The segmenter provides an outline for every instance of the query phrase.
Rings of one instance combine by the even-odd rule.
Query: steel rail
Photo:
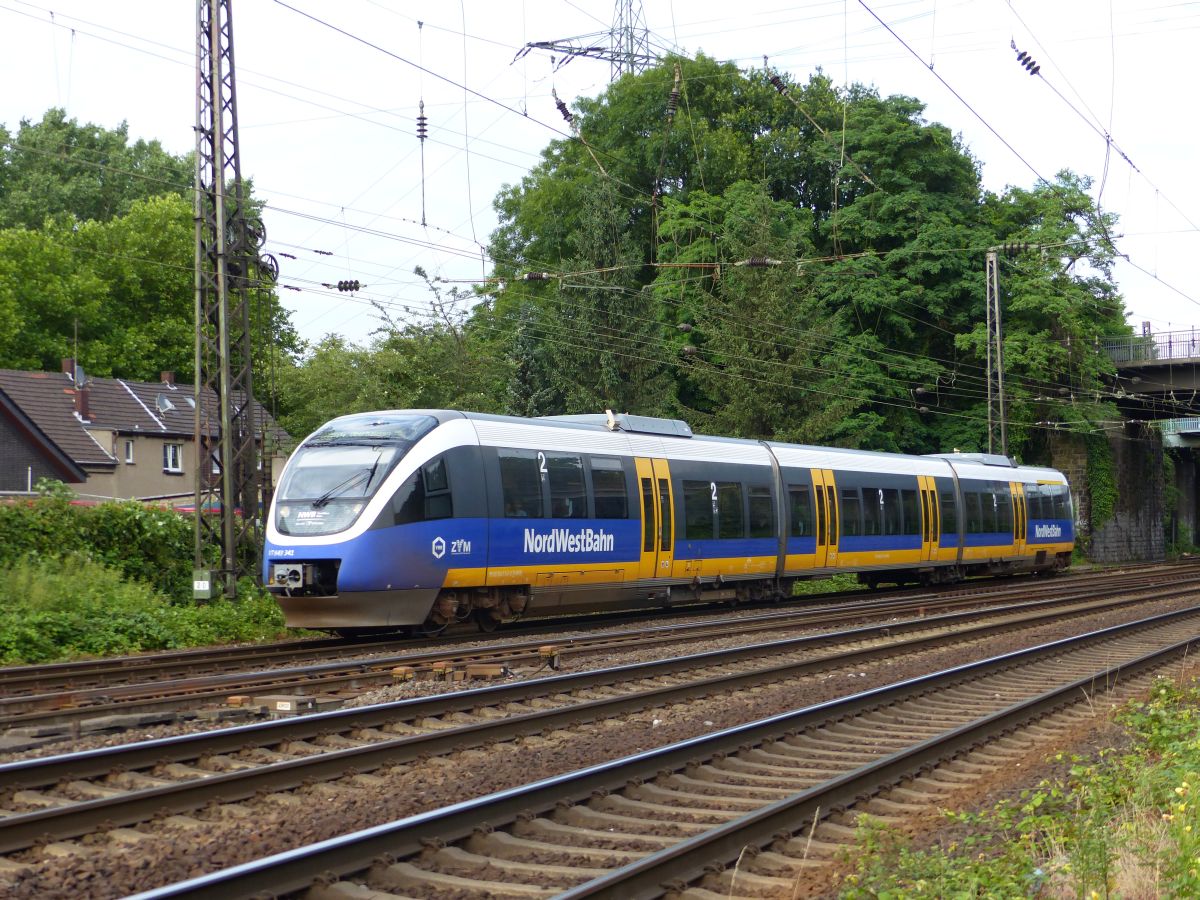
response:
[[[427,667],[434,662],[528,664],[539,664],[540,640],[514,642],[500,648],[476,647],[458,651],[434,650],[355,660],[342,660],[299,667],[271,669],[113,686],[61,693],[0,698],[0,728],[13,728],[35,724],[56,724],[118,713],[177,709],[180,697],[195,704],[223,701],[230,692],[278,693],[289,690],[309,691],[390,681],[391,669],[399,665]],[[676,643],[683,637],[698,639],[709,636],[727,637],[730,624],[741,633],[769,630],[794,622],[794,627],[825,624],[866,615],[879,615],[883,610],[864,610],[858,604],[848,604],[832,613],[815,613],[794,609],[729,620],[653,626],[639,631],[620,631],[557,637],[554,642],[562,656],[595,653],[625,647]],[[933,601],[893,600],[887,610],[892,612],[916,605],[923,608],[973,605],[981,601],[973,593],[962,597]],[[1108,578],[1099,587],[1071,584],[1065,592],[1065,600],[1120,589],[1127,581]],[[1172,583],[1193,584],[1200,575],[1194,571],[1180,574]],[[988,595],[1029,594],[1028,586]],[[1051,586],[1063,595],[1062,585]],[[1130,577],[1137,584],[1140,574]]]
[[[402,646],[411,654],[428,647],[433,658],[445,644],[445,639],[415,640],[396,638],[352,642],[339,638],[323,638],[217,648],[205,648],[127,656],[0,668],[0,700],[51,688],[65,689],[86,680],[89,688],[101,689],[117,680],[146,675],[159,682],[166,673],[182,672],[193,676],[201,669],[253,661],[285,660],[322,654],[355,655]],[[773,615],[787,615],[810,611],[820,616],[860,610],[867,614],[883,612],[928,598],[929,605],[956,604],[971,598],[999,598],[1032,587],[1035,591],[1042,588],[1035,582],[1016,589],[1009,583],[992,581],[930,592],[889,592],[883,596],[871,591],[833,593],[793,599],[788,605],[803,606],[803,610],[793,608]],[[558,634],[573,627],[629,621],[664,614],[662,609],[522,621],[520,630],[525,634]],[[1068,577],[1074,586],[1090,581],[1143,577],[1156,572],[1188,577],[1185,566],[1173,565],[1140,568],[1136,573],[1074,574]],[[714,610],[704,605],[673,608],[670,614],[712,618]],[[465,641],[498,642],[509,639],[507,631],[497,633],[462,636]],[[687,627],[739,622],[740,618],[725,618],[712,622],[693,623]],[[873,598],[849,603],[843,601],[860,596]]]
[[[220,900],[264,894],[275,896],[306,888],[326,873],[342,876],[364,870],[378,859],[416,856],[433,837],[449,843],[469,836],[484,823],[494,825],[512,821],[520,815],[539,815],[565,803],[581,802],[597,792],[605,792],[665,770],[676,770],[771,738],[871,710],[903,698],[935,692],[955,683],[1007,670],[1083,647],[1200,616],[1200,607],[1094,631],[910,679],[623,758],[335,838],[136,895],[136,900],[159,900],[180,897]],[[853,790],[838,777],[826,783],[847,803],[912,769],[917,758],[895,753],[866,768]],[[1065,687],[1068,695],[1135,665],[1149,665],[1166,654],[1184,651],[1200,638],[1190,637],[1167,647],[1073,681]],[[794,828],[804,825],[805,817],[779,814],[776,803],[742,818],[778,816],[757,832],[769,836],[778,831],[780,818]],[[1027,717],[1031,714],[1012,708],[982,717],[992,729]],[[963,748],[979,739],[955,728],[954,747]],[[727,855],[729,829],[719,826],[711,831],[720,833],[717,849]],[[1033,702],[1054,707],[1067,701],[1055,691],[1052,699],[1040,694]],[[647,877],[661,894],[663,875],[657,871]],[[944,755],[924,744],[921,761]],[[684,855],[688,868],[695,864],[690,845]],[[628,897],[637,895],[615,892],[596,896]],[[598,879],[591,883],[599,890],[608,890]],[[641,878],[640,869],[627,874]]]
[[[330,780],[353,770],[360,772],[614,716],[706,695],[730,692],[897,653],[897,649],[916,650],[971,639],[1096,610],[1091,604],[1080,610],[1041,610],[1025,615],[1003,615],[973,627],[859,648],[830,655],[704,677],[697,680],[414,735],[409,735],[237,771],[209,775],[173,784],[0,818],[0,852],[12,852],[32,845],[48,834],[58,840],[86,834],[106,823],[134,824],[168,809],[179,814],[202,806],[216,798],[230,803],[265,791],[290,790],[308,781]],[[897,637],[902,634],[958,625],[972,617],[966,612],[861,628],[833,634],[812,635],[601,670],[554,676],[525,682],[336,711],[304,717],[0,765],[0,784],[20,785],[24,789],[104,775],[118,768],[124,771],[287,742],[308,740],[330,732],[373,728],[395,722],[495,706],[734,663],[763,656],[829,646],[831,639],[855,641]],[[1189,610],[1166,615],[1191,615]]]

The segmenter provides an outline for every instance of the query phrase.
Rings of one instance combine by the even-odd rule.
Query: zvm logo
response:
[[[440,536],[434,539],[432,543],[432,554],[437,559],[443,558],[446,552],[446,541]]]

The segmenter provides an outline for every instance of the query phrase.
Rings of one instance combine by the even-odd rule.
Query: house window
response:
[[[163,445],[163,468],[165,472],[172,473],[183,473],[182,458],[182,444],[172,443],[167,443]]]
[[[134,440],[125,440],[124,445],[124,462],[127,464],[134,464]]]

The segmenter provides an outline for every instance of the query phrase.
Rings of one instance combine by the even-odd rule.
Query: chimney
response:
[[[77,385],[74,392],[74,410],[80,419],[85,422],[90,421],[89,400],[89,391],[87,385]]]
[[[175,385],[175,373],[172,371],[162,371],[160,375],[161,383],[167,385]]]
[[[61,372],[66,375],[72,380],[74,380],[75,370],[75,358],[61,358]]]

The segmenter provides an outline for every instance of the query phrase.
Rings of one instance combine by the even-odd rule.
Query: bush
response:
[[[276,603],[264,592],[246,583],[237,602],[219,601],[204,605],[173,604],[169,598],[142,581],[126,579],[121,572],[80,554],[57,558],[32,557],[0,567],[0,577],[8,595],[0,609],[0,664],[35,663],[73,657],[124,654],[140,651],[272,638],[284,632],[282,615]]]
[[[76,505],[63,492],[49,492],[35,499],[0,504],[0,566],[10,566],[28,558],[60,558],[66,554],[75,554],[101,562],[130,579],[137,579],[170,596],[190,600],[194,551],[192,518],[167,509],[147,507],[136,501],[112,501],[90,506]]]

